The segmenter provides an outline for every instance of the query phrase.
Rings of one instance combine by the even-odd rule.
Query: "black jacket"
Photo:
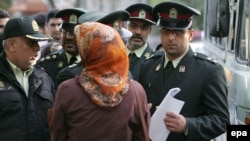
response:
[[[144,59],[145,60],[147,58],[149,58],[154,52],[148,44],[147,47],[144,51],[141,57],[137,59],[137,61],[131,69],[130,67],[130,71],[134,80],[138,80],[139,78],[140,73],[141,69],[140,70],[141,66],[141,65]]]
[[[208,57],[202,54],[193,52],[190,48],[186,55],[181,60],[175,69],[171,72],[170,76],[164,75],[163,70],[164,72],[163,66],[165,57],[164,53],[160,54],[155,53],[155,56],[144,61],[141,68],[141,73],[139,81],[143,86],[146,92],[148,100],[153,106],[151,110],[152,114],[171,88],[179,87],[181,90],[175,97],[185,102],[185,103],[180,113],[186,118],[188,129],[188,135],[186,136],[182,133],[175,133],[171,132],[167,141],[208,141],[218,136],[226,131],[227,124],[229,124],[229,117],[227,101],[227,84],[224,72],[224,70],[220,64]]]
[[[25,93],[23,88],[17,80],[10,66],[5,57],[5,53],[0,54],[0,119],[0,140],[7,141],[49,141],[50,137],[47,120],[47,112],[49,108],[51,108],[54,102],[54,90],[53,83],[51,79],[41,68],[35,67],[33,73],[29,77],[29,96],[27,97]]]
[[[43,67],[41,68],[44,68],[45,72],[47,72],[53,81],[55,85],[56,83],[56,77],[60,70],[69,65],[67,59],[65,51],[62,49],[57,51],[56,51],[50,54],[45,57],[44,57],[39,60],[38,59],[37,66]]]

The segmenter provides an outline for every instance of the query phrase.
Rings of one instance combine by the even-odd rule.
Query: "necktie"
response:
[[[131,71],[133,69],[138,59],[138,58],[134,52],[131,52],[129,55],[130,69]]]
[[[76,62],[77,58],[74,56],[73,56],[70,58],[69,65],[71,65]]]
[[[172,62],[173,61],[168,61],[168,62],[165,68],[164,69],[164,81],[169,77],[174,69]]]

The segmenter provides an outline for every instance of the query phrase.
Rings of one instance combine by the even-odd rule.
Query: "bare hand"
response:
[[[171,112],[167,112],[166,115],[166,117],[164,119],[165,124],[168,130],[169,130],[173,132],[178,132],[180,133],[185,131],[186,127],[186,119],[182,115]]]
[[[152,103],[148,103],[148,108],[151,109],[152,107]]]

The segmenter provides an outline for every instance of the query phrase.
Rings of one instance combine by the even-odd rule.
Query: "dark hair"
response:
[[[60,10],[58,9],[53,9],[49,11],[46,18],[46,22],[50,22],[48,21],[52,18],[55,18],[56,13]]]
[[[0,10],[0,18],[9,18],[10,16],[9,12],[5,10],[1,9]]]
[[[34,19],[40,27],[44,27],[45,26],[45,22],[47,13],[38,13],[34,15],[33,16]]]

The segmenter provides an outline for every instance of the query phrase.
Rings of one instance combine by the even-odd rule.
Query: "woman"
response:
[[[143,117],[146,121],[147,130],[148,130],[150,119],[150,113],[147,104],[146,95],[144,90],[138,82],[128,79],[128,73],[129,63],[124,44],[118,32],[114,29],[100,23],[90,22],[86,22],[75,27],[75,33],[77,40],[77,44],[82,61],[83,68],[80,75],[72,79],[65,81],[59,85],[56,96],[55,104],[53,108],[53,113],[51,127],[51,131],[52,141],[119,141],[145,141],[143,129],[139,115],[137,102],[135,99],[135,94],[139,94],[141,106],[143,113]]]

